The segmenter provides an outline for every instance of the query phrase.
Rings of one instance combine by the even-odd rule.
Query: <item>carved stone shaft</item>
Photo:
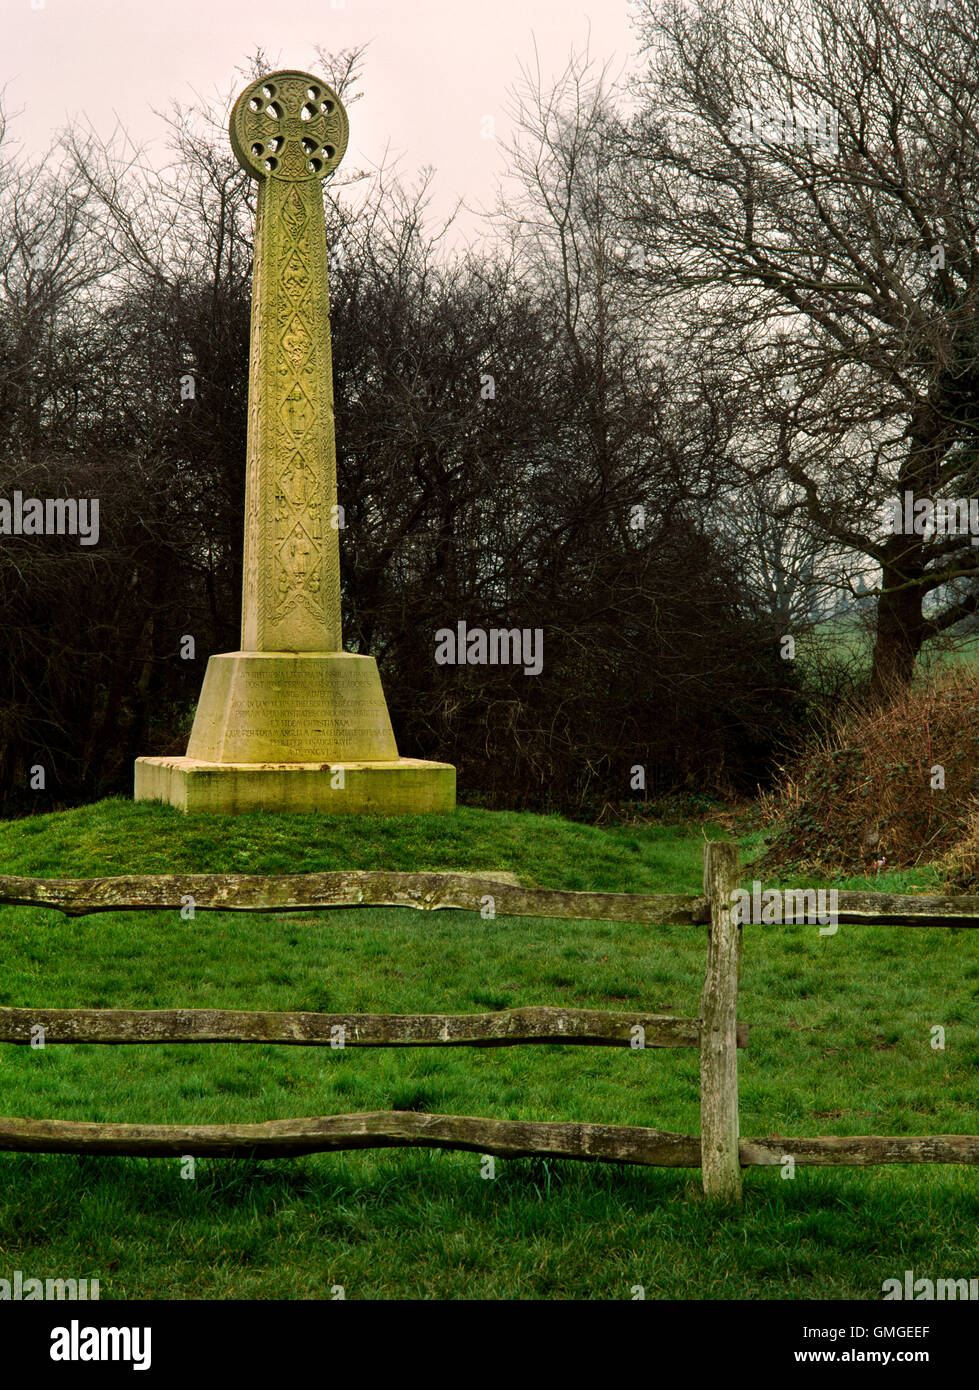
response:
[[[243,651],[333,652],[342,650],[336,476],[327,254],[321,180],[337,166],[346,148],[348,125],[337,93],[307,73],[275,72],[246,88],[234,106],[230,127],[232,144],[242,168],[258,182],[252,301],[242,632]]]

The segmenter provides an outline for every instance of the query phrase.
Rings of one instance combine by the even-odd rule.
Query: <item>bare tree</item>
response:
[[[775,9],[759,0],[710,0],[698,5],[640,0],[640,34],[650,63],[635,92],[640,108],[623,133],[619,168],[626,221],[649,254],[641,290],[658,305],[670,304],[733,390],[751,387],[761,439],[750,469],[755,478],[777,473],[803,496],[810,521],[824,539],[867,556],[881,573],[872,685],[876,693],[910,677],[921,644],[979,609],[975,551],[963,535],[889,533],[893,499],[976,496],[977,355],[975,325],[979,296],[979,82],[975,66],[976,0],[949,0],[941,9],[922,0],[789,0]]]

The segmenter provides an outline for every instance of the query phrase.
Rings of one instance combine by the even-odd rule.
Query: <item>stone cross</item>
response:
[[[233,150],[244,171],[258,182],[251,331],[242,630],[241,650],[210,655],[186,756],[149,756],[136,759],[134,793],[137,800],[160,800],[188,811],[227,814],[264,810],[325,814],[397,815],[451,811],[455,805],[455,769],[449,764],[400,756],[375,658],[342,649],[327,251],[321,180],[337,168],[349,138],[346,114],[336,93],[315,76],[282,70],[253,81],[235,102],[229,125]]]
[[[230,122],[231,143],[240,165],[258,183],[252,302],[241,650],[259,652],[341,652],[339,533],[335,524],[337,496],[326,236],[321,182],[339,165],[348,143],[348,118],[337,94],[319,79],[301,72],[279,71],[259,79],[244,90],[235,103]]]

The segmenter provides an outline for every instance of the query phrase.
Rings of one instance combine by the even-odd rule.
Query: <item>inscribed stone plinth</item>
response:
[[[288,71],[271,74],[247,87],[234,106],[229,130],[238,162],[258,183],[252,307],[241,651],[210,658],[186,757],[137,759],[135,799],[161,799],[186,809],[232,812],[251,809],[393,813],[453,810],[456,772],[450,765],[399,757],[374,659],[342,651],[338,523],[327,256],[321,180],[335,169],[347,147],[347,116],[336,92],[308,74]]]

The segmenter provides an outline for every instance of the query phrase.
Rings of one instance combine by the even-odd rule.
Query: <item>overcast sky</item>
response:
[[[0,76],[13,133],[28,154],[48,149],[67,116],[85,115],[99,134],[107,137],[120,122],[140,144],[160,137],[161,126],[152,109],[165,109],[171,101],[224,95],[236,80],[236,71],[260,45],[276,67],[308,68],[315,60],[314,44],[330,51],[369,42],[360,99],[352,107],[346,170],[378,163],[387,144],[407,177],[427,163],[436,167],[434,213],[445,213],[460,196],[472,204],[490,205],[504,164],[500,141],[481,137],[484,116],[493,115],[497,136],[507,137],[506,92],[520,78],[520,64],[533,65],[535,38],[545,78],[562,70],[573,45],[601,62],[612,60],[615,75],[636,61],[629,0],[391,0],[0,0]],[[459,230],[471,236],[479,222],[465,216]]]

